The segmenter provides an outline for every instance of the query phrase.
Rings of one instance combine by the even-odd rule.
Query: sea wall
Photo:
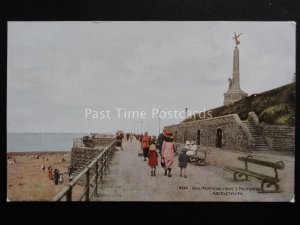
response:
[[[182,123],[165,127],[173,132],[175,141],[179,143],[183,143],[184,139],[185,131],[187,131],[187,140],[191,141],[195,141],[197,145],[200,145],[210,147],[217,147],[222,149],[226,149],[236,151],[241,151],[245,152],[253,150],[253,141],[251,135],[239,118],[237,114],[232,114],[228,115],[219,117]]]
[[[110,145],[114,140],[114,138],[96,138],[95,141],[96,145],[92,148],[86,147],[83,144],[81,139],[77,139],[73,141],[73,146],[71,152],[71,165],[73,169],[73,170],[77,170],[86,166],[96,157]]]

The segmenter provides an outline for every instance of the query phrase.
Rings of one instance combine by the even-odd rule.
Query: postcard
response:
[[[295,181],[295,125],[296,97],[295,40],[296,24],[291,22],[153,21],[63,21],[8,22],[7,69],[7,201],[102,201],[125,202],[293,202]]]

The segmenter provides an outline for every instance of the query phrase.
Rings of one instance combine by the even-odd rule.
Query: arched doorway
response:
[[[222,144],[222,129],[218,128],[217,130],[216,145],[217,148],[221,148]]]
[[[197,133],[196,144],[199,145],[200,145],[200,130],[198,130]]]

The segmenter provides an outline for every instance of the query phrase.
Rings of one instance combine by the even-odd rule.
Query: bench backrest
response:
[[[284,169],[284,162],[280,161],[273,163],[275,162],[270,162],[262,160],[256,159],[255,160],[252,156],[249,156],[245,157],[238,157],[238,160],[243,161],[246,163],[250,163],[254,164],[261,165],[274,168],[275,169],[282,169],[280,170]]]

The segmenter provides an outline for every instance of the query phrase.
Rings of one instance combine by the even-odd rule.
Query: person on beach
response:
[[[43,171],[44,173],[45,171],[45,165],[43,163],[41,167]]]
[[[49,180],[53,180],[53,174],[52,176],[53,171],[51,166],[49,166],[48,169],[48,176]]]
[[[57,185],[59,180],[59,170],[58,169],[54,169],[54,181],[55,185]]]
[[[126,135],[127,143],[129,140],[130,134],[128,132]]]
[[[173,135],[172,131],[166,130],[165,133],[165,139],[162,146],[162,150],[161,152],[162,158],[165,164],[165,168],[164,166],[165,172],[165,176],[171,177],[171,172],[174,159],[175,148],[175,144],[173,139]],[[168,170],[168,175],[167,173]]]
[[[145,132],[143,138],[142,137],[141,147],[143,150],[144,161],[148,161],[147,160],[146,158],[148,157],[149,148],[150,144],[150,137],[148,136],[148,132]]]
[[[180,173],[180,177],[185,176],[183,177],[187,178],[186,175],[186,168],[189,161],[189,156],[186,154],[187,150],[186,148],[183,148],[181,154],[180,154],[178,159],[179,161]]]
[[[156,167],[158,164],[158,154],[156,150],[156,148],[154,144],[151,144],[149,148],[148,158],[149,158],[148,164],[151,169],[151,176],[156,176]]]
[[[67,170],[68,174],[69,178],[70,177],[74,169],[71,164],[68,168],[68,172]]]
[[[58,182],[61,183],[63,183],[63,173],[59,173],[59,178]]]

